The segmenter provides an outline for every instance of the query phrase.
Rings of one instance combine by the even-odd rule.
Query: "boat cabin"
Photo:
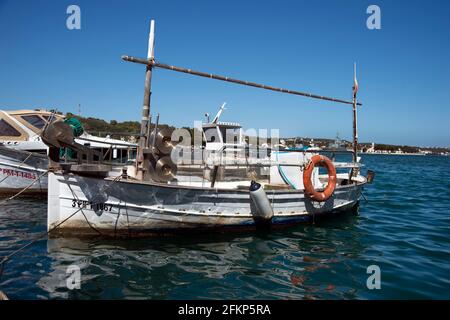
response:
[[[216,123],[207,123],[202,125],[203,133],[206,144],[205,149],[217,151],[222,149],[225,147],[241,147],[241,148],[245,146],[245,142],[243,139],[242,128],[239,123],[225,122],[218,122]]]
[[[205,141],[205,150],[212,151],[223,151],[226,147],[231,147],[235,149],[240,149],[245,148],[246,143],[244,139],[242,127],[239,123],[233,122],[223,122],[219,121],[220,116],[225,108],[225,102],[219,110],[217,114],[212,121],[210,121],[207,113],[207,122],[202,124],[203,137]]]
[[[40,138],[39,134],[49,120],[50,121],[57,119],[62,119],[62,115],[53,114],[50,112],[42,110],[22,110],[8,111],[0,110],[0,144],[22,150],[42,153],[46,153],[47,148]]]
[[[56,120],[63,120],[64,116],[43,110],[18,110],[10,111],[0,110],[0,144],[13,149],[43,154],[47,154],[48,148],[42,140],[40,134],[47,123]],[[102,137],[93,136],[85,132],[74,140],[79,143],[101,152],[105,158],[112,162],[125,163],[135,158],[137,144],[115,139],[112,139],[110,136]]]

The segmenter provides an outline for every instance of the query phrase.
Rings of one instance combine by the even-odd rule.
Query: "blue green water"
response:
[[[376,171],[375,183],[367,187],[364,193],[367,200],[361,200],[359,215],[348,214],[314,224],[301,225],[265,234],[223,234],[113,241],[109,240],[44,239],[13,258],[6,266],[0,282],[0,289],[12,299],[40,299],[59,298],[82,299],[204,299],[261,299],[450,299],[450,157],[362,155],[366,168]],[[46,200],[18,199],[0,207],[0,255],[5,255],[46,230]],[[81,289],[69,290],[66,285],[68,265],[77,264],[81,272]],[[366,285],[369,265],[379,265],[381,273],[381,288],[369,290]]]

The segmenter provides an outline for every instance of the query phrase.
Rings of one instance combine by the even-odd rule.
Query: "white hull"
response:
[[[47,176],[45,173],[47,170],[48,162],[47,157],[37,154],[30,154],[30,153],[3,147],[0,147],[0,193],[5,194],[17,193],[25,188],[27,188],[24,193],[29,194],[44,194],[47,192],[48,184]]]
[[[175,233],[181,231],[196,230],[194,231],[222,228],[249,228],[256,226],[253,214],[254,209],[249,196],[248,185],[243,182],[243,189],[230,189],[191,187],[178,185],[134,182],[136,181],[115,181],[69,174],[61,174],[49,173],[48,212],[48,230],[60,225],[52,234],[101,235],[140,235],[150,233]],[[267,195],[273,207],[274,213],[272,225],[291,224],[309,220],[316,215],[324,215],[340,210],[347,210],[357,206],[365,180],[357,184],[337,187],[333,196],[324,203],[314,202],[304,197],[303,190],[275,190],[267,191]]]

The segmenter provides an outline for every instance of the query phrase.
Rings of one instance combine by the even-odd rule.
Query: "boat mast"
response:
[[[152,68],[155,67],[217,80],[279,92],[284,93],[303,96],[311,98],[345,104],[353,106],[353,162],[357,163],[357,146],[358,142],[357,123],[357,106],[363,105],[357,101],[357,97],[358,85],[356,77],[356,62],[354,66],[354,77],[353,98],[351,101],[309,93],[300,91],[281,88],[231,78],[224,76],[194,70],[156,62],[154,58],[154,20],[151,20],[149,37],[148,52],[147,59],[138,58],[125,55],[121,56],[124,61],[132,62],[146,65],[146,75],[144,93],[144,98],[139,145],[137,159],[136,178],[140,180],[144,180],[146,171],[148,172],[150,164],[149,159],[145,156],[150,153],[147,147],[149,137],[147,136],[149,121],[150,108],[151,86]]]
[[[137,157],[137,163],[136,178],[139,180],[144,180],[145,173],[148,169],[145,164],[146,161],[145,156],[145,150],[148,145],[148,131],[150,111],[151,91],[152,67],[154,66],[151,64],[147,64],[146,69],[146,73],[144,91],[144,97],[143,101],[142,114],[140,135],[138,152]],[[154,61],[154,20],[151,20],[150,27],[148,47],[148,52],[147,57],[148,61]]]
[[[358,84],[356,76],[356,63],[354,63],[354,78],[353,95],[353,99],[352,103],[353,107],[353,162],[356,163],[357,161],[357,150],[358,142],[357,121],[357,98]]]

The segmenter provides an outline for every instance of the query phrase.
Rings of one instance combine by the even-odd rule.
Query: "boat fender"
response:
[[[305,195],[311,199],[320,202],[326,201],[331,197],[334,192],[336,185],[337,178],[336,175],[336,170],[333,164],[330,159],[325,156],[321,155],[314,155],[311,159],[303,173],[303,180]],[[328,183],[324,190],[321,192],[315,190],[311,179],[313,171],[316,166],[321,166],[326,168],[328,173]]]
[[[256,181],[252,181],[249,189],[250,193],[250,197],[254,205],[254,210],[252,210],[256,222],[270,222],[272,219],[274,214],[273,209],[268,198],[266,193],[260,183],[257,183]]]

